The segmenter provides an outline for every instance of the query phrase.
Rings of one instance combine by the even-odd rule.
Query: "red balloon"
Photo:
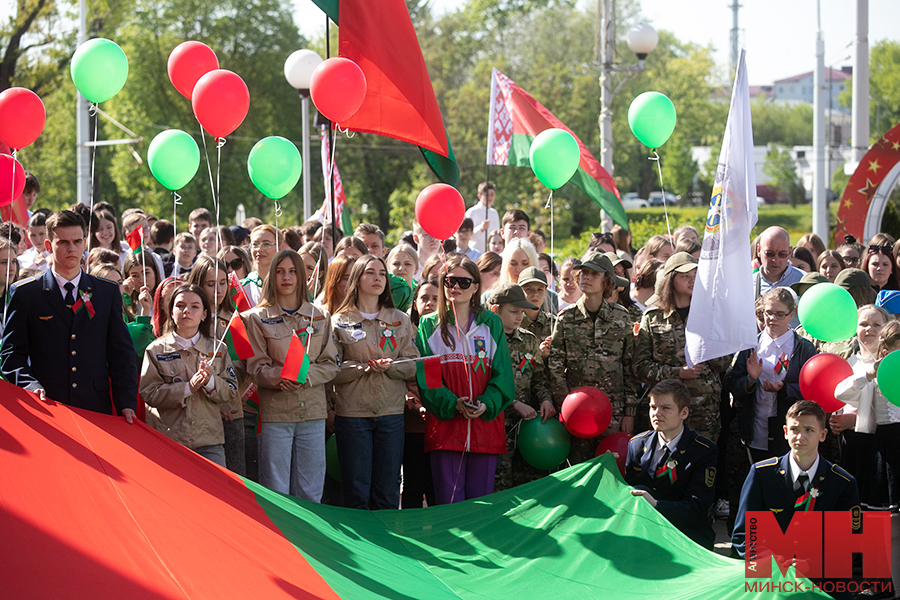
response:
[[[168,75],[173,85],[182,95],[191,100],[194,87],[202,76],[209,72],[219,68],[218,60],[214,51],[205,44],[197,41],[188,41],[177,45],[170,54],[167,65]]]
[[[230,134],[242,123],[248,112],[250,103],[249,90],[239,75],[227,70],[217,69],[207,73],[200,78],[193,90],[192,99],[193,112],[205,130],[215,137],[224,137]]]
[[[0,154],[0,206],[6,206],[10,204],[23,193],[25,186],[25,171],[21,164],[11,156],[7,154]]]
[[[843,402],[835,398],[835,389],[838,383],[853,375],[853,369],[846,360],[834,354],[822,353],[814,356],[805,363],[801,369],[799,376],[799,382],[801,393],[804,399],[811,400],[819,404],[826,413],[834,412],[844,406]]]
[[[313,72],[310,81],[310,94],[317,110],[332,122],[339,123],[347,120],[358,111],[366,95],[366,78],[360,67],[353,61],[345,58],[335,57],[326,60],[319,64]]]
[[[12,87],[0,93],[0,141],[12,148],[17,150],[26,147],[36,140],[43,130],[46,118],[46,114],[44,105],[40,98],[29,89],[18,87]]]
[[[598,445],[595,455],[596,456],[609,452],[617,453],[616,463],[620,472],[624,477],[625,464],[628,451],[628,446],[631,436],[623,432],[617,432],[605,437]]]
[[[417,220],[426,233],[439,240],[446,240],[455,234],[465,217],[465,203],[461,195],[456,188],[447,184],[440,183],[430,185],[421,191],[415,202],[415,214]]]
[[[585,439],[596,437],[606,430],[612,420],[612,409],[609,399],[605,393],[593,387],[585,386],[576,389],[569,393],[564,400],[560,412],[561,419],[569,432],[574,436]]]

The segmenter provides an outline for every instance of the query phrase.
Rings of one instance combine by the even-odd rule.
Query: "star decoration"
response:
[[[879,185],[866,178],[866,186],[858,191],[864,195],[865,195],[867,203],[870,202]]]
[[[877,175],[877,173],[878,169],[882,166],[878,163],[878,159],[876,158],[869,163],[868,170],[871,171]]]

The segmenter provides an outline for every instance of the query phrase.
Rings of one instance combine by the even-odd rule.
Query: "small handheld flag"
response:
[[[239,312],[244,312],[252,308],[251,304],[238,279],[234,271],[229,274],[229,294],[234,308]]]
[[[282,378],[304,384],[307,378],[310,366],[310,361],[303,343],[296,333],[291,339],[286,358],[280,374]]]
[[[252,346],[241,318],[238,314],[235,314],[229,324],[226,334],[226,340],[230,356],[234,360],[246,360],[255,356]]]
[[[126,235],[126,240],[133,254],[141,254],[143,242],[143,227],[139,226],[130,233]]]
[[[427,389],[435,389],[442,386],[441,363],[440,356],[430,356],[417,361],[417,370],[421,370],[425,383]]]

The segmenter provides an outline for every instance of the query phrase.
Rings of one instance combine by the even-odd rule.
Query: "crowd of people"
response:
[[[555,418],[572,389],[592,385],[608,397],[613,411],[608,429],[592,439],[572,438],[569,465],[594,458],[600,440],[619,431],[632,436],[624,476],[640,495],[699,544],[712,546],[711,518],[728,518],[736,537],[743,524],[733,522],[757,487],[766,484],[759,467],[795,455],[789,424],[822,420],[820,454],[844,480],[855,480],[862,508],[896,510],[900,502],[900,409],[883,398],[875,380],[881,357],[900,348],[900,243],[882,232],[865,246],[852,239],[831,251],[816,235],[805,235],[794,248],[786,230],[772,226],[751,243],[757,314],[732,317],[757,320],[757,347],[688,367],[685,358],[685,331],[702,244],[696,229],[684,225],[635,249],[627,229],[594,234],[579,257],[550,257],[545,237],[522,210],[495,211],[493,184],[483,182],[455,237],[436,241],[417,223],[390,249],[380,228],[363,222],[351,237],[318,220],[280,230],[253,217],[230,227],[218,226],[205,208],[191,211],[188,230],[175,233],[173,223],[132,207],[121,214],[104,201],[56,212],[35,208],[25,228],[4,224],[0,245],[0,285],[6,297],[0,365],[4,379],[55,401],[142,421],[209,460],[282,493],[359,509],[396,509],[457,502],[527,483],[549,474],[525,462],[516,446],[522,420]],[[845,287],[859,306],[857,336],[830,344],[810,337],[797,320],[797,300],[813,286],[826,281]],[[798,382],[802,366],[820,351],[847,357],[855,373],[835,391],[846,406],[826,419],[804,401]],[[237,320],[246,332],[253,357],[237,359],[227,339]],[[327,476],[326,443],[334,434],[340,472]],[[298,339],[304,355],[296,375],[285,376],[295,361]],[[34,203],[40,184],[29,175],[26,191]],[[439,359],[438,377],[429,366]]]

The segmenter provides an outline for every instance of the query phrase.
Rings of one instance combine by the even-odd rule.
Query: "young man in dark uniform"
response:
[[[0,357],[0,370],[7,381],[37,394],[41,398],[100,413],[113,414],[113,408],[130,423],[135,415],[137,396],[137,374],[132,341],[122,318],[122,296],[115,282],[89,275],[81,270],[87,228],[83,218],[74,212],[65,210],[50,216],[46,222],[48,236],[44,246],[53,254],[53,266],[41,276],[16,283],[11,289]]]
[[[718,450],[715,444],[683,425],[690,413],[690,390],[678,380],[666,379],[654,386],[650,392],[650,419],[653,429],[633,437],[629,443],[625,469],[625,481],[633,486],[632,495],[643,497],[683,533],[702,546],[712,549],[715,538],[709,519],[709,510],[714,500],[716,469]]]

